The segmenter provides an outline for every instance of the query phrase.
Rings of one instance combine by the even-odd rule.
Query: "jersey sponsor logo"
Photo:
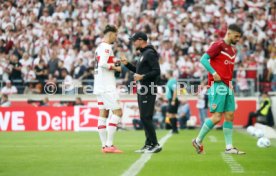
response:
[[[222,54],[233,60],[236,56],[236,55],[231,56],[227,53],[223,51],[221,51],[221,55]]]
[[[105,49],[105,53],[109,53],[109,50],[107,49]]]
[[[224,63],[226,65],[230,64],[234,65],[235,63],[228,60],[225,60]]]

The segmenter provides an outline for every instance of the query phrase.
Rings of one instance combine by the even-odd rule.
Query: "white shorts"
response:
[[[112,110],[121,109],[120,103],[119,101],[119,97],[118,93],[108,92],[106,93],[104,93],[96,95],[97,96],[98,108],[101,109],[105,109]]]

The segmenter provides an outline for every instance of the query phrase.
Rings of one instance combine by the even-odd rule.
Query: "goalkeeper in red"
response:
[[[235,61],[236,54],[237,52],[233,45],[235,45],[239,40],[242,34],[242,30],[237,24],[232,24],[228,26],[227,32],[223,40],[220,40],[213,43],[202,57],[201,62],[208,72],[208,83],[209,87],[208,92],[209,104],[210,112],[212,113],[212,117],[206,120],[203,125],[196,139],[193,140],[192,143],[198,154],[203,153],[203,140],[206,135],[215,125],[221,121],[222,115],[224,115],[225,119],[223,126],[223,131],[226,145],[225,154],[246,154],[234,147],[233,146],[232,141],[233,123],[235,107],[234,93],[231,81],[232,79]]]

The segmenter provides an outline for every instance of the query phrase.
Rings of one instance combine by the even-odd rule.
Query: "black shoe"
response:
[[[179,133],[178,129],[177,131],[172,131],[173,134],[179,134]]]
[[[151,147],[144,151],[144,153],[157,153],[161,151],[162,151],[162,147],[158,144],[152,146]]]
[[[145,145],[140,149],[136,150],[135,153],[143,153],[150,148],[152,147],[149,145]]]

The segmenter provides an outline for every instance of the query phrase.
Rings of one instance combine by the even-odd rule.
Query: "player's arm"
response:
[[[207,71],[213,75],[216,71],[214,70],[209,61],[210,57],[206,52],[201,58],[200,61],[201,63]]]
[[[115,70],[116,68],[112,58],[110,58],[110,53],[112,52],[111,48],[108,48],[104,49],[100,52],[102,53],[99,53],[98,63],[98,67],[99,67],[109,70]]]
[[[174,87],[174,91],[172,100],[172,104],[175,104],[177,96],[177,85],[176,84],[172,87]]]
[[[113,63],[107,63],[108,59],[109,58],[105,56],[101,58],[100,59],[98,64],[98,68],[99,67],[109,70],[113,70],[111,69],[115,66],[114,65]]]
[[[215,42],[213,43],[212,43],[208,50],[206,52],[202,57],[200,61],[201,63],[205,68],[208,72],[212,74],[215,81],[221,81],[221,78],[220,77],[210,64],[209,59],[214,58],[218,55],[220,54],[221,50],[220,42]]]
[[[221,79],[220,77],[215,70],[214,70],[209,61],[210,57],[206,52],[201,58],[200,63],[201,61],[201,63],[208,72],[212,74],[215,81],[220,81]]]

